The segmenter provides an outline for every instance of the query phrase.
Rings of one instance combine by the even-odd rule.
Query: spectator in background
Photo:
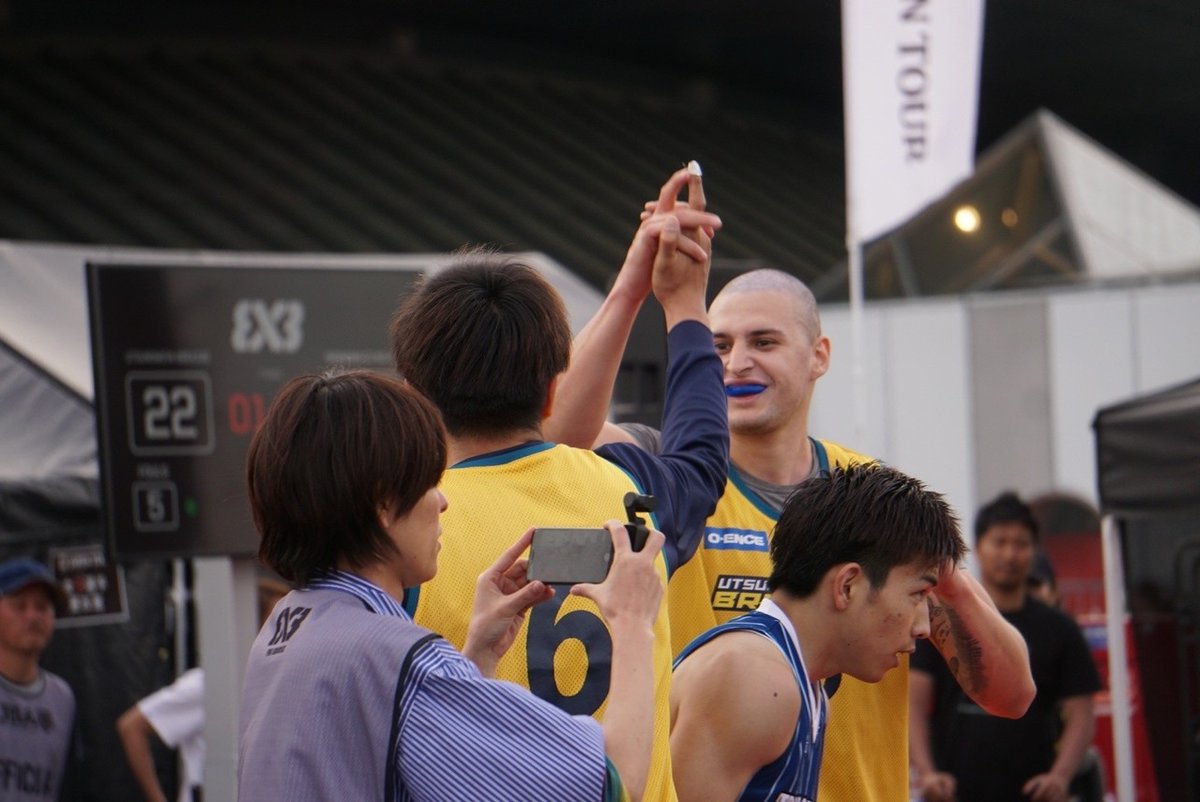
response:
[[[981,508],[975,522],[976,551],[983,585],[1004,617],[1020,631],[1028,646],[1037,694],[1028,712],[1016,721],[989,716],[962,693],[937,655],[927,644],[920,644],[913,658],[910,679],[910,750],[917,786],[926,802],[1017,802],[1066,802],[1068,788],[1090,744],[1094,727],[1092,696],[1102,685],[1080,628],[1070,616],[1034,598],[1028,588],[1038,542],[1038,526],[1028,506],[1010,491]]]
[[[1081,761],[1069,788],[1069,797],[1078,802],[1103,802],[1104,784],[1103,770],[1099,753],[1094,745],[1090,745]],[[1062,601],[1062,595],[1059,589],[1054,566],[1045,551],[1038,549],[1028,581],[1029,592],[1034,597],[1055,608],[1060,608]]]
[[[1027,581],[1029,592],[1033,597],[1052,607],[1060,607],[1061,597],[1058,589],[1055,571],[1049,558],[1044,551],[1038,549]]]
[[[170,748],[178,750],[182,771],[179,781],[178,802],[188,802],[193,799],[193,792],[202,787],[205,756],[204,727],[204,670],[198,667],[186,671],[174,682],[142,699],[118,718],[116,728],[132,772],[147,802],[167,802],[167,797],[155,770],[150,736],[155,736]]]
[[[24,557],[0,562],[0,709],[0,798],[6,802],[45,802],[51,800],[74,802],[81,795],[81,742],[77,727],[77,711],[74,693],[64,679],[40,667],[40,658],[54,634],[56,616],[66,608],[66,596],[43,563]]]
[[[152,736],[160,740],[168,747],[179,752],[182,774],[179,779],[177,802],[189,802],[202,787],[205,758],[204,721],[204,670],[198,667],[185,671],[171,684],[142,699],[123,713],[117,720],[116,728],[132,772],[147,802],[168,802],[153,761]],[[276,603],[289,592],[288,585],[268,577],[258,579],[258,609],[260,626],[267,618]]]

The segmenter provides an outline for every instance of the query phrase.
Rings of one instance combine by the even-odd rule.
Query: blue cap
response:
[[[44,586],[50,594],[59,613],[65,611],[67,600],[65,592],[55,581],[50,571],[42,562],[26,557],[8,559],[0,564],[0,595],[12,595],[32,585]]]

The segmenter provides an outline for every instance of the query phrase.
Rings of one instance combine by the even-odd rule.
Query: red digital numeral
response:
[[[253,432],[261,423],[265,414],[265,403],[263,397],[260,393],[232,393],[228,399],[228,417],[230,429],[235,435],[247,435]]]

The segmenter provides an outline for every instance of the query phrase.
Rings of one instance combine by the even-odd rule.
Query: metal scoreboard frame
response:
[[[392,371],[386,326],[397,302],[419,274],[413,267],[227,266],[89,262],[86,267],[104,522],[110,547],[116,556],[250,556],[257,552],[258,542],[244,488],[246,447],[278,388],[294,375],[337,367]]]

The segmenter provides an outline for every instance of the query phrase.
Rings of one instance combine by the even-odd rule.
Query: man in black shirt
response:
[[[1091,740],[1094,728],[1093,694],[1101,688],[1099,676],[1080,628],[1071,617],[1029,595],[1027,580],[1033,567],[1039,528],[1028,507],[1014,493],[1005,493],[979,511],[975,524],[976,550],[983,584],[1003,616],[1021,632],[1027,643],[1037,694],[1027,713],[1016,721],[989,716],[962,692],[936,651],[921,641],[910,665],[910,755],[918,786],[926,802],[1015,802],[1019,800],[1066,802],[1069,785]]]

